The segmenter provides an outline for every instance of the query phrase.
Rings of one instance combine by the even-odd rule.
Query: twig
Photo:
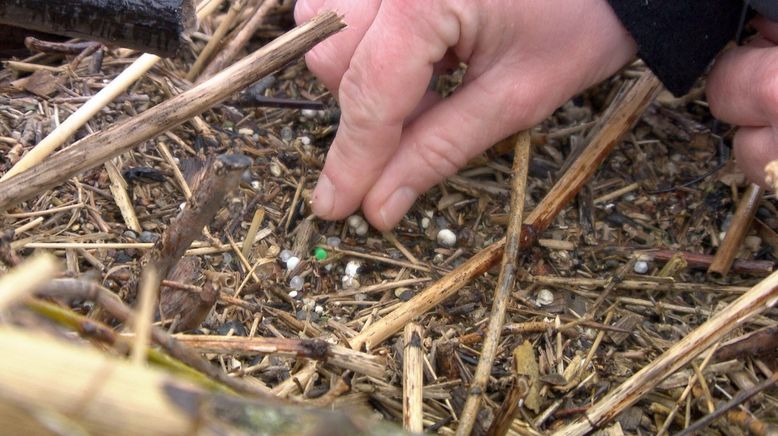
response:
[[[547,227],[603,161],[618,141],[630,128],[653,99],[661,85],[657,78],[647,71],[625,94],[623,98],[614,104],[616,108],[608,119],[600,120],[604,127],[597,132],[584,154],[580,156],[527,218],[521,234],[521,248],[528,247]],[[365,345],[369,348],[381,342],[401,329],[405,323],[430,309],[452,295],[471,280],[489,269],[502,253],[506,239],[502,239],[481,250],[472,258],[444,276],[440,280],[363,331],[350,342],[353,348],[358,349]]]
[[[384,358],[355,351],[345,347],[330,344],[325,341],[317,339],[286,339],[282,338],[210,336],[177,334],[172,337],[194,350],[204,353],[245,354],[269,354],[313,359],[325,361],[331,365],[376,378],[382,378],[385,372],[386,362]]]
[[[738,204],[736,211],[733,217],[729,228],[708,269],[708,274],[715,274],[722,277],[727,275],[746,235],[751,226],[751,223],[761,202],[764,191],[763,188],[752,183],[746,190]]]
[[[603,287],[613,283],[616,289],[627,290],[659,291],[672,292],[697,292],[739,294],[747,292],[750,288],[741,286],[714,285],[706,283],[699,283],[677,282],[671,279],[667,279],[663,280],[658,278],[641,280],[633,279],[629,279],[615,282],[610,279],[603,279],[576,277],[534,276],[526,277],[527,282],[550,286],[593,287]]]
[[[658,358],[631,377],[599,401],[589,408],[584,417],[569,425],[558,430],[555,434],[563,435],[583,435],[609,421],[626,408],[633,404],[663,380],[734,329],[744,323],[751,317],[767,309],[778,302],[778,272],[775,272],[712,317],[705,323],[687,335]]]
[[[110,180],[110,189],[116,203],[127,227],[139,234],[143,231],[134,209],[133,205],[127,192],[127,183],[113,161],[109,160],[104,165]]]
[[[703,428],[722,415],[733,408],[741,404],[753,396],[775,384],[778,383],[778,371],[775,371],[770,377],[748,389],[741,391],[730,400],[722,404],[713,412],[696,422],[679,433],[678,436],[684,436],[689,435]]]
[[[290,31],[204,82],[150,109],[107,130],[88,136],[47,160],[0,183],[0,210],[4,210],[17,203],[33,196],[107,160],[130,149],[135,145],[182,123],[241,89],[285,65],[328,36],[343,28],[344,24],[335,13],[326,12]]]
[[[190,81],[194,81],[198,76],[216,48],[231,27],[241,11],[244,5],[244,0],[235,0],[208,42],[198,56],[186,76],[186,80]]]
[[[403,347],[403,427],[411,433],[423,433],[423,368],[422,329],[420,325],[412,322],[405,325]]]
[[[237,187],[242,173],[251,165],[252,160],[242,155],[220,155],[211,163],[192,198],[178,216],[163,233],[151,251],[146,254],[142,263],[152,265],[157,268],[160,279],[168,278],[170,272],[189,247],[194,239],[199,236],[200,230],[210,222],[219,210],[230,192]],[[209,310],[192,310],[203,302],[199,295],[177,290],[165,288],[160,294],[161,317],[181,316],[180,325],[182,329],[192,328],[201,322]]]
[[[520,403],[526,396],[529,391],[529,387],[526,376],[515,376],[510,390],[503,401],[500,408],[497,412],[487,432],[487,436],[502,436],[508,433],[510,427],[519,411]]]
[[[278,0],[263,0],[262,4],[258,6],[254,14],[234,38],[230,41],[221,49],[219,53],[205,68],[199,78],[198,83],[202,81],[210,78],[227,67],[235,58],[256,32],[263,22],[265,17],[272,9],[278,5]]]
[[[468,435],[472,430],[480,405],[482,396],[485,392],[500,339],[505,318],[506,310],[510,294],[514,287],[518,265],[518,257],[520,249],[526,184],[530,159],[530,138],[529,131],[523,131],[514,136],[515,147],[510,215],[506,238],[506,242],[496,289],[494,295],[489,324],[474,377],[470,385],[467,399],[460,417],[460,422],[457,428],[457,435]]]

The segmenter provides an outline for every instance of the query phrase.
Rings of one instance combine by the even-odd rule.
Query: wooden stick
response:
[[[423,331],[420,325],[412,322],[405,325],[403,348],[403,427],[411,433],[423,433],[423,364],[423,358],[422,339]]]
[[[739,202],[735,213],[721,245],[715,255],[713,261],[708,269],[708,273],[722,277],[727,275],[739,250],[741,245],[747,234],[759,206],[761,202],[764,191],[762,187],[752,183],[746,190]]]
[[[558,214],[576,194],[586,180],[593,175],[599,165],[606,157],[622,136],[627,133],[659,91],[661,84],[651,72],[647,71],[631,87],[620,100],[613,103],[617,107],[607,119],[601,119],[602,128],[594,136],[591,143],[527,218],[521,233],[521,247],[525,248],[531,245],[538,235],[543,232]],[[452,295],[471,280],[489,269],[500,258],[506,239],[501,239],[482,250],[472,258],[444,276],[437,282],[381,319],[375,322],[350,341],[352,348],[359,349],[365,345],[369,348],[376,345],[400,330],[408,321],[422,314]]]
[[[242,355],[249,354],[269,354],[323,360],[334,366],[377,378],[383,378],[386,368],[386,362],[384,358],[355,351],[345,347],[330,344],[326,341],[315,339],[287,339],[281,338],[209,336],[177,334],[172,337],[194,350],[204,353],[217,353]]]
[[[90,135],[45,161],[4,181],[0,181],[0,210],[5,210],[19,202],[31,197],[107,160],[130,149],[135,145],[182,123],[228,97],[234,93],[294,60],[323,39],[343,28],[344,24],[335,13],[326,12],[290,31],[204,82],[150,109],[107,130]]]
[[[195,23],[194,8],[192,0],[70,0],[66,3],[46,0],[26,0],[22,2],[3,2],[0,23],[15,26],[88,40],[98,40],[110,44],[157,53],[163,56],[174,56],[186,40]]]
[[[514,288],[518,266],[518,258],[520,246],[527,178],[530,159],[530,138],[529,131],[523,131],[514,136],[515,148],[510,216],[506,238],[506,242],[496,289],[494,295],[489,324],[474,377],[470,385],[468,397],[460,417],[460,422],[457,428],[457,435],[465,436],[470,434],[477,416],[482,397],[485,393],[500,340],[510,293]]]
[[[584,417],[558,430],[553,434],[562,435],[584,435],[612,419],[622,411],[636,402],[655,387],[665,378],[688,363],[699,354],[736,328],[742,325],[751,317],[775,305],[778,300],[778,272],[775,272],[716,314],[705,323],[687,335],[658,358],[628,379],[602,399],[589,408]]]
[[[156,64],[161,58],[156,55],[147,53],[142,55],[107,85],[80,107],[50,133],[44,139],[28,152],[5,174],[0,178],[0,182],[6,180],[38,164],[51,154],[96,114],[121,94]],[[197,17],[200,21],[212,12],[213,8],[204,8],[197,12]]]
[[[500,408],[497,412],[487,432],[487,436],[503,436],[507,434],[510,427],[519,411],[519,402],[524,399],[529,391],[529,386],[526,376],[514,376],[513,382],[510,390],[503,401]]]
[[[13,303],[27,296],[52,279],[59,269],[59,265],[54,256],[47,254],[40,254],[20,264],[0,277],[0,312],[4,311]]]
[[[258,7],[254,14],[235,37],[230,41],[208,65],[203,71],[198,82],[208,79],[227,67],[235,58],[256,32],[263,22],[269,11],[278,5],[278,0],[263,0],[262,4]]]

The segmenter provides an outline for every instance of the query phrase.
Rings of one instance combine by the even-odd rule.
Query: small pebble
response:
[[[132,230],[127,230],[123,232],[123,236],[124,236],[131,239],[137,239],[138,237],[138,235]]]
[[[437,241],[441,246],[448,247],[453,247],[456,243],[457,238],[455,233],[449,229],[441,229],[437,235]]]
[[[304,279],[299,276],[295,276],[290,279],[289,286],[293,291],[301,291],[304,285]]]
[[[159,237],[160,236],[156,234],[148,231],[144,231],[140,234],[139,239],[140,241],[146,243],[152,243],[156,241]]]
[[[421,227],[426,230],[430,225],[430,218],[426,217],[423,217],[421,220]]]
[[[361,264],[360,262],[354,260],[350,260],[347,264],[345,268],[345,272],[346,276],[352,277],[356,277],[358,275]]]
[[[281,129],[280,133],[281,139],[287,142],[291,141],[294,137],[294,133],[292,129],[288,126],[285,126]]]
[[[186,202],[182,202],[179,206],[180,211],[181,210],[184,210],[186,206]]]
[[[546,289],[542,289],[537,293],[536,304],[539,306],[547,306],[553,303],[554,299],[554,295],[550,290]]]
[[[259,181],[255,180],[252,180],[250,184],[253,190],[258,190],[261,188],[261,184]]]
[[[286,266],[287,270],[291,271],[295,269],[299,264],[301,259],[296,256],[291,256],[293,257],[289,257],[286,261]]]
[[[649,266],[647,262],[645,261],[639,260],[634,264],[633,268],[634,272],[638,274],[645,274],[649,271]]]
[[[323,306],[319,305],[316,305],[314,309],[315,312],[320,314],[324,312],[324,310]]]
[[[279,253],[279,260],[286,263],[287,262],[289,258],[293,257],[293,253],[289,250],[285,249]]]
[[[301,110],[301,115],[305,118],[312,119],[316,118],[318,114],[316,113],[319,111],[312,109],[305,109]]]
[[[322,261],[326,259],[328,255],[327,251],[323,248],[317,246],[314,250],[314,256],[318,261]]]
[[[340,246],[341,242],[341,239],[337,236],[330,236],[326,238],[326,244],[332,247],[336,247]]]

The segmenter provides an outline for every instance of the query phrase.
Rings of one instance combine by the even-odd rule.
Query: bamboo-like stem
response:
[[[57,428],[76,429],[70,432],[124,436],[144,434],[174,435],[187,434],[264,434],[270,429],[279,434],[313,434],[326,433],[352,435],[404,434],[401,429],[391,425],[367,421],[358,416],[294,407],[277,398],[251,399],[211,392],[159,370],[136,366],[103,352],[41,335],[2,326],[0,330],[0,347],[5,355],[0,360],[0,419],[3,423],[3,433],[22,434],[33,425],[49,434],[52,428],[40,425],[41,416],[54,416]],[[9,419],[9,408],[24,412],[13,415],[16,419]]]
[[[691,361],[696,356],[752,317],[773,306],[778,302],[778,272],[774,272],[750,290],[712,317],[705,323],[690,333],[655,360],[620,385],[588,409],[583,418],[556,431],[556,435],[584,435],[612,419],[622,411],[636,402],[660,383],[663,379]]]
[[[20,264],[0,277],[0,312],[4,311],[13,303],[20,300],[33,292],[53,278],[59,268],[58,262],[52,255],[46,254],[40,254]]]
[[[521,248],[530,246],[574,196],[622,137],[637,120],[659,91],[661,84],[653,74],[647,70],[615,104],[607,119],[602,119],[597,124],[603,126],[593,137],[591,143],[526,219],[521,238]],[[452,295],[471,280],[489,269],[502,255],[505,239],[501,239],[482,250],[466,262],[443,277],[437,282],[371,325],[350,341],[352,348],[359,349],[365,345],[369,348],[376,345],[397,332],[410,320],[422,314]]]
[[[221,42],[221,41],[233,24],[241,11],[244,4],[244,0],[235,0],[225,16],[213,34],[208,42],[200,53],[187,74],[186,79],[191,82],[195,80],[198,76],[215,50]]]
[[[403,427],[410,432],[417,433],[423,433],[423,358],[422,339],[423,331],[420,325],[416,323],[409,323],[405,326],[403,348]]]
[[[107,130],[96,133],[85,138],[47,160],[0,183],[0,210],[5,210],[17,203],[33,196],[107,160],[130,149],[135,145],[182,123],[228,97],[234,93],[285,65],[328,36],[343,28],[343,21],[334,12],[326,12],[290,31],[202,83],[150,109]]]
[[[762,187],[752,183],[746,190],[739,202],[729,228],[708,269],[708,274],[715,274],[721,277],[726,276],[729,272],[740,247],[750,227],[757,210],[761,202],[764,191]]]
[[[278,5],[278,0],[264,0],[249,20],[233,39],[226,44],[220,51],[218,55],[207,65],[200,76],[198,82],[208,79],[224,69],[235,59],[237,55],[249,41],[256,32],[263,22],[269,11]]]
[[[153,316],[153,312],[159,289],[159,285],[161,280],[159,272],[156,267],[150,265],[144,268],[140,286],[139,297],[140,301],[139,306],[135,314],[132,318],[132,322],[134,326],[135,336],[134,345],[132,350],[131,359],[135,365],[142,365],[146,362],[148,345],[149,346]]]
[[[488,329],[484,339],[480,358],[472,381],[469,388],[469,394],[460,417],[460,422],[457,428],[457,435],[465,436],[470,434],[477,416],[482,397],[486,390],[502,331],[510,293],[514,288],[518,266],[518,258],[521,242],[521,235],[526,188],[526,184],[530,159],[530,136],[529,131],[524,131],[515,135],[514,139],[515,145],[510,218],[507,230],[506,242],[496,289],[494,294]]]

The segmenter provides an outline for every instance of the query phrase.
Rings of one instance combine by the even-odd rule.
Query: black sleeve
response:
[[[734,38],[744,5],[743,0],[607,0],[616,14],[638,44],[638,54],[663,83],[668,90],[677,96],[686,93],[726,43]]]

